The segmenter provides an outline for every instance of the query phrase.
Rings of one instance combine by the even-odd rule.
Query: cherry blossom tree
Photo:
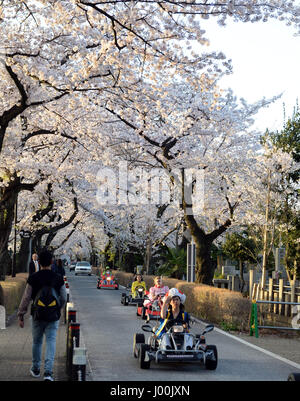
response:
[[[139,147],[142,159],[145,153],[162,168],[185,166],[188,155],[181,146],[191,149],[191,141],[185,144],[182,140],[200,125],[211,131],[210,122],[217,119],[210,114],[217,111],[216,103],[220,98],[224,113],[236,113],[236,119],[241,118],[240,130],[248,116],[254,113],[256,105],[251,111],[245,103],[240,111],[235,111],[234,98],[230,93],[222,98],[219,89],[213,85],[221,74],[231,72],[231,66],[222,53],[202,52],[203,46],[209,44],[201,27],[201,18],[216,17],[221,25],[226,23],[227,18],[253,22],[270,18],[278,18],[299,27],[299,10],[296,2],[272,1],[259,2],[245,1],[224,1],[216,3],[169,1],[137,1],[23,0],[2,0],[0,7],[1,58],[0,81],[1,100],[0,112],[0,261],[6,251],[14,214],[13,209],[20,191],[36,191],[39,185],[45,189],[53,180],[62,184],[67,177],[72,183],[80,171],[78,164],[101,159],[102,151],[116,139]],[[207,95],[207,104],[197,104],[197,92],[211,91]],[[215,148],[223,142],[227,140],[220,133],[213,140]],[[126,135],[121,125],[126,121],[132,135]],[[183,93],[187,94],[189,101],[182,99]],[[224,121],[231,121],[231,117],[226,115]],[[171,134],[164,132],[172,126]],[[234,129],[235,133],[239,125],[236,121]],[[230,200],[231,208],[237,200]],[[175,121],[170,125],[170,114]],[[203,134],[202,139],[211,140]],[[187,84],[188,90],[181,89]],[[160,133],[156,141],[156,131]],[[185,110],[183,106],[193,107]],[[199,138],[195,135],[195,143]]]

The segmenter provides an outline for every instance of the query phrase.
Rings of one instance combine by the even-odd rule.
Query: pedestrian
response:
[[[44,381],[53,381],[53,369],[56,346],[56,339],[61,310],[65,303],[67,298],[63,277],[51,271],[52,254],[48,251],[44,251],[39,254],[40,270],[28,278],[27,283],[18,311],[19,327],[24,328],[24,316],[28,309],[30,302],[33,301],[31,308],[32,322],[32,366],[29,373],[36,378],[40,377],[40,370],[43,340],[43,336],[45,333],[46,343],[46,348],[44,366]]]
[[[56,273],[62,276],[63,278],[65,275],[65,270],[63,266],[62,260],[60,259],[58,259],[56,269]]]
[[[38,260],[38,255],[35,253],[32,254],[32,259],[29,265],[29,276],[33,274],[38,271],[39,271],[40,268]]]
[[[57,273],[57,263],[55,259],[56,258],[52,258],[51,265],[51,270],[56,273]]]

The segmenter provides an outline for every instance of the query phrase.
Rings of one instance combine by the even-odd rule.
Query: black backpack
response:
[[[60,319],[60,312],[61,306],[59,297],[54,287],[44,285],[38,292],[33,302],[32,308],[32,312],[33,320],[39,320],[49,322],[56,321]]]

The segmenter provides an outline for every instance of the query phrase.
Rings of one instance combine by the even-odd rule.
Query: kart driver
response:
[[[170,348],[170,340],[168,335],[163,335],[169,328],[176,324],[183,326],[186,331],[188,331],[190,318],[188,313],[184,312],[184,304],[186,297],[183,293],[176,288],[172,288],[165,296],[161,310],[161,320],[160,324],[155,333],[157,339],[162,338],[162,346],[167,349]],[[187,346],[192,347],[192,338],[191,340],[191,344]]]
[[[151,287],[149,291],[149,297],[148,295],[149,300],[145,300],[144,302],[144,306],[150,306],[154,301],[159,300],[159,298],[163,296],[169,291],[169,287],[163,285],[162,280],[160,276],[156,276],[154,279],[154,287]]]
[[[106,284],[108,283],[107,280],[108,277],[111,277],[111,273],[109,267],[107,266],[103,275],[102,276],[103,284],[107,285]]]
[[[146,291],[146,287],[145,280],[144,282],[141,274],[137,274],[136,276],[136,280],[132,283],[131,290],[132,297],[135,298],[137,296],[136,292],[139,287],[142,287],[145,293]]]

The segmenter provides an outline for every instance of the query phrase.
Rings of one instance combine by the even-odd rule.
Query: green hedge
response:
[[[18,308],[23,295],[25,289],[28,276],[28,273],[20,273],[15,276],[17,277],[12,277],[6,276],[6,280],[0,282],[0,304],[4,306],[6,310],[7,315],[13,314]]]

